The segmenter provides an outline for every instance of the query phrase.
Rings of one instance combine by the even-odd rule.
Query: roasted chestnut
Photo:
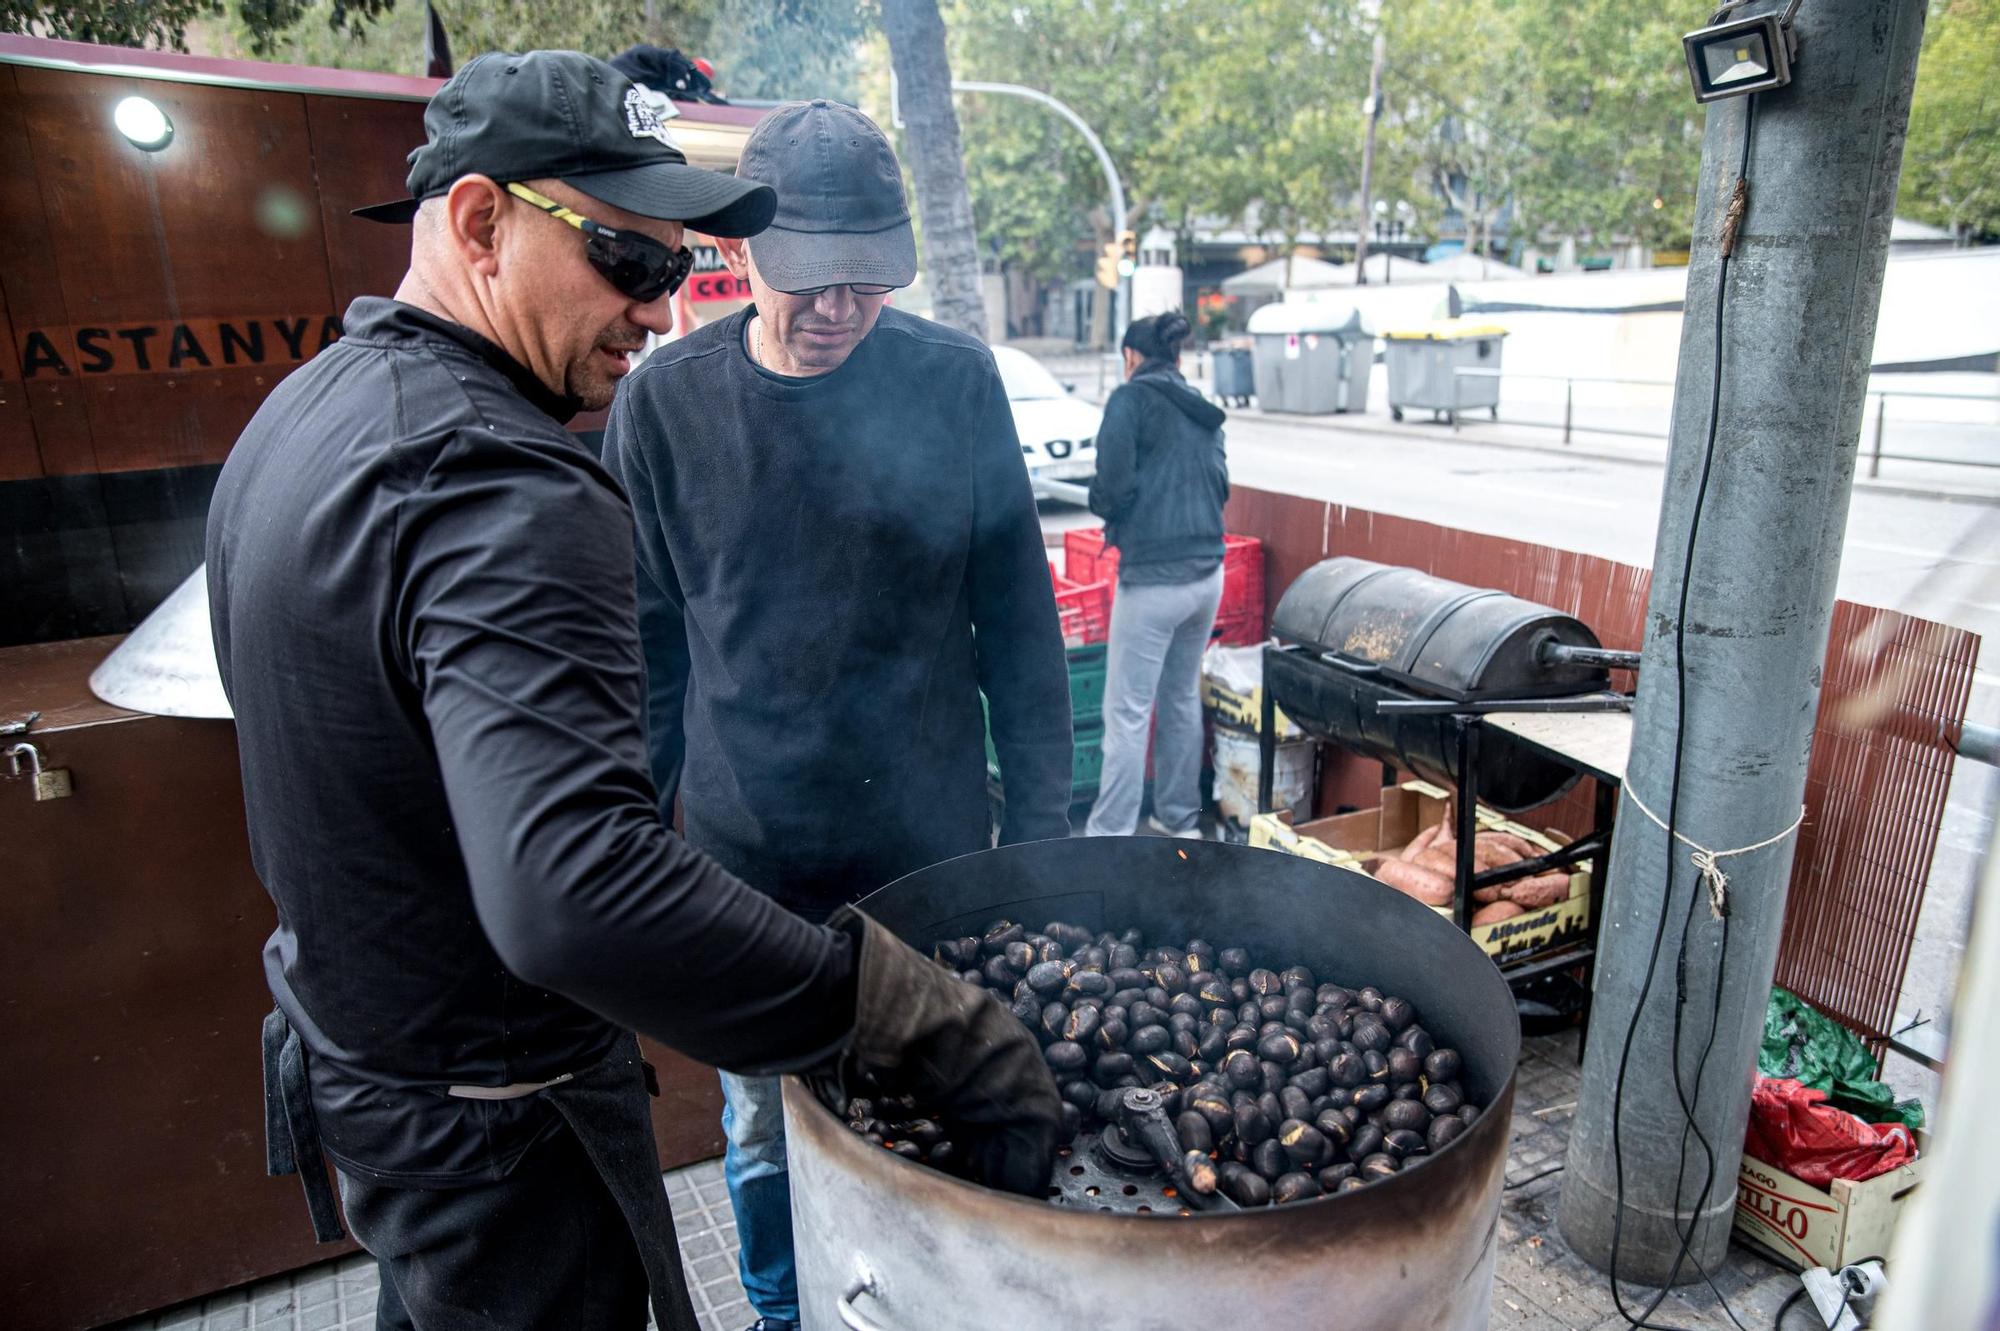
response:
[[[1102,1050],[1120,1050],[1124,1048],[1131,1032],[1122,1018],[1108,1015],[1116,1009],[1106,1009],[1106,1014],[1102,1019],[1096,1034],[1096,1044]]]
[[[1310,1199],[1321,1195],[1321,1188],[1313,1175],[1305,1172],[1291,1172],[1280,1176],[1272,1186],[1273,1201],[1280,1205]]]
[[[1214,1149],[1214,1137],[1208,1121],[1201,1113],[1188,1111],[1180,1114],[1175,1121],[1176,1133],[1181,1146],[1185,1149],[1206,1154]]]
[[[1349,1161],[1327,1166],[1319,1172],[1317,1178],[1322,1190],[1330,1193],[1336,1190],[1343,1182],[1353,1179],[1358,1172],[1358,1167]]]
[[[1295,1086],[1286,1086],[1279,1091],[1277,1097],[1284,1118],[1305,1120],[1311,1116],[1311,1098]]]
[[[1164,1024],[1141,1024],[1130,1036],[1127,1047],[1133,1054],[1142,1056],[1168,1049],[1172,1044],[1172,1035]]]
[[[982,940],[983,950],[990,955],[1001,953],[1009,943],[1019,942],[1025,940],[1026,930],[1022,925],[1005,920],[998,920],[988,926]]]
[[[1381,1111],[1381,1125],[1388,1131],[1403,1129],[1421,1132],[1427,1129],[1431,1115],[1422,1103],[1411,1100],[1394,1100]]]
[[[1356,1089],[1353,1093],[1353,1105],[1365,1113],[1372,1113],[1386,1106],[1394,1098],[1390,1088],[1385,1082],[1370,1082]]]
[[[1330,1145],[1344,1151],[1353,1137],[1353,1128],[1337,1110],[1323,1110],[1315,1116],[1313,1123]]]
[[[1368,1072],[1366,1064],[1360,1055],[1355,1053],[1341,1053],[1329,1062],[1327,1070],[1335,1087],[1351,1089],[1361,1086],[1368,1081]]]
[[[1462,1095],[1455,1083],[1433,1083],[1422,1095],[1422,1105],[1434,1115],[1455,1115],[1464,1102]]]
[[[1249,959],[1246,950],[1239,948],[1224,948],[1216,954],[1216,964],[1220,971],[1232,977],[1244,976],[1249,968]]]
[[[1222,1192],[1243,1207],[1263,1207],[1271,1202],[1271,1190],[1268,1182],[1248,1166],[1230,1161],[1217,1166],[1218,1186]]]
[[[1262,1059],[1284,1066],[1297,1061],[1303,1048],[1298,1036],[1287,1030],[1273,1033],[1260,1038],[1258,1045],[1258,1054]]]
[[[1081,1045],[1065,1040],[1059,1040],[1049,1045],[1043,1053],[1050,1067],[1059,1073],[1079,1071],[1089,1063],[1089,1054]]]
[[[1274,1136],[1260,1143],[1253,1149],[1250,1162],[1253,1169],[1268,1181],[1274,1181],[1291,1168],[1289,1157]]]
[[[1459,1116],[1439,1116],[1433,1120],[1426,1135],[1427,1145],[1430,1151],[1436,1152],[1468,1130],[1468,1126]]]
[[[1458,1080],[1461,1072],[1462,1062],[1457,1050],[1447,1048],[1437,1048],[1424,1061],[1425,1076],[1433,1083]]]
[[[1221,1070],[1229,1085],[1237,1089],[1248,1090],[1261,1086],[1262,1072],[1258,1059],[1247,1050],[1237,1049],[1225,1056],[1220,1064]]]
[[[1069,1015],[1068,1008],[1062,1002],[1052,1002],[1043,1007],[1041,1012],[1040,1025],[1043,1032],[1049,1039],[1061,1039]]]
[[[1420,1026],[1411,1026],[1403,1031],[1398,1037],[1398,1044],[1414,1053],[1419,1059],[1426,1059],[1436,1048],[1434,1041],[1428,1032]]]
[[[1150,1067],[1152,1074],[1183,1085],[1190,1083],[1195,1080],[1195,1074],[1188,1059],[1170,1051],[1148,1053],[1140,1062],[1142,1067]]]
[[[1405,999],[1398,997],[1389,997],[1384,999],[1379,1012],[1381,1018],[1391,1031],[1399,1033],[1409,1026],[1415,1021],[1416,1013],[1414,1006]]]
[[[1400,1165],[1396,1157],[1383,1153],[1377,1153],[1369,1156],[1360,1162],[1359,1177],[1371,1181],[1388,1177],[1398,1172]]]
[[[1236,1102],[1233,1108],[1233,1127],[1236,1138],[1245,1145],[1253,1147],[1271,1138],[1276,1126],[1255,1101],[1246,1099]]]
[[[1219,1183],[1218,1166],[1205,1152],[1190,1149],[1184,1153],[1180,1172],[1183,1183],[1190,1189],[1200,1195],[1211,1195],[1216,1191]]]
[[[1089,1006],[1079,1006],[1072,1010],[1065,1021],[1063,1036],[1064,1040],[1080,1044],[1088,1043],[1097,1032],[1101,1024],[1101,1019],[1097,1008]]]
[[[1386,1134],[1384,1148],[1387,1152],[1400,1160],[1423,1153],[1427,1150],[1426,1139],[1420,1132],[1403,1129],[1397,1129]]]
[[[1251,971],[1247,978],[1252,990],[1260,996],[1282,995],[1284,987],[1277,974],[1269,969],[1260,967]]]
[[[1281,1123],[1277,1139],[1289,1158],[1303,1169],[1318,1169],[1331,1157],[1332,1148],[1327,1138],[1310,1123],[1294,1118]]]
[[[1120,1079],[1136,1073],[1136,1063],[1131,1055],[1120,1052],[1099,1054],[1091,1075],[1100,1086],[1111,1086]]]
[[[1423,1061],[1410,1050],[1398,1047],[1390,1050],[1385,1058],[1391,1083],[1415,1083],[1423,1073]]]
[[[1348,1144],[1347,1151],[1349,1158],[1359,1163],[1382,1150],[1385,1139],[1385,1135],[1382,1129],[1371,1123],[1361,1125],[1355,1130]]]

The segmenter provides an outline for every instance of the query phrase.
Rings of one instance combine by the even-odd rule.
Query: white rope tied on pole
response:
[[[1779,844],[1796,833],[1802,825],[1806,815],[1804,804],[1792,824],[1780,832],[1756,843],[1728,850],[1711,850],[1675,829],[1671,832],[1675,839],[1690,848],[1690,859],[1707,890],[1712,917],[1720,921],[1728,912],[1728,877],[1719,864],[1722,859],[1749,854]],[[1669,830],[1667,824],[1647,806],[1628,783],[1623,789],[1634,805],[1661,830]]]

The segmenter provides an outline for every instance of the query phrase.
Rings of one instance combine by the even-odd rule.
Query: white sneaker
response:
[[[1199,840],[1204,839],[1203,835],[1198,826],[1190,829],[1179,831],[1171,831],[1154,816],[1149,815],[1145,820],[1147,827],[1157,833],[1179,839],[1190,839]]]

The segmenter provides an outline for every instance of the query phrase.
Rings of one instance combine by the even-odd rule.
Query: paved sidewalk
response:
[[[1623,1331],[1627,1324],[1616,1312],[1604,1277],[1568,1251],[1554,1225],[1561,1173],[1542,1175],[1563,1160],[1578,1084],[1576,1032],[1527,1040],[1520,1066],[1508,1174],[1499,1225],[1500,1244],[1491,1325],[1494,1331]],[[359,1255],[182,1306],[159,1315],[123,1324],[113,1331],[368,1331],[374,1326],[376,1272],[371,1260]],[[703,1331],[740,1331],[754,1320],[737,1280],[735,1229],[716,1160],[665,1175]],[[1743,1327],[1769,1328],[1780,1304],[1798,1285],[1797,1278],[1739,1246],[1732,1248],[1715,1280]],[[1715,1295],[1703,1286],[1689,1286],[1670,1294],[1651,1321],[1690,1331],[1735,1331]],[[1625,1306],[1636,1314],[1649,1302],[1651,1292],[1628,1286]]]

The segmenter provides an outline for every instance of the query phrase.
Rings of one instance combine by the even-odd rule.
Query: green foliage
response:
[[[1920,59],[1899,191],[1899,211],[1906,216],[1976,235],[2000,236],[2000,0],[1933,0],[1923,52]]]
[[[64,3],[23,4],[16,0],[0,0],[0,30],[18,33],[129,47],[160,47],[185,51],[189,26],[225,13],[229,9],[223,0],[68,0]],[[239,0],[232,13],[249,51],[268,56],[280,34],[297,23],[308,8],[319,7],[310,0]],[[327,0],[328,21],[337,29],[356,34],[395,2],[391,0]]]

